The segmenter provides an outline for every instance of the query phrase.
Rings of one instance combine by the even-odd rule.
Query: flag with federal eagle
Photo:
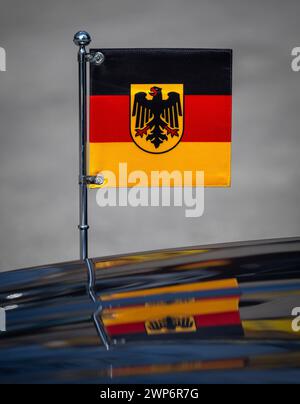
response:
[[[91,55],[101,51],[105,58],[101,65],[91,63],[90,72],[90,90],[89,167],[90,175],[96,176],[105,171],[113,171],[118,178],[118,168],[120,163],[127,163],[128,171],[142,170],[149,174],[154,171],[183,172],[188,171],[204,171],[205,186],[230,186],[231,170],[232,75],[232,50],[219,49],[91,49]]]

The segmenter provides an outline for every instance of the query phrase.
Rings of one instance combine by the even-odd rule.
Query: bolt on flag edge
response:
[[[117,182],[112,187],[136,186],[131,183],[124,184],[124,175],[119,170],[120,163],[127,163],[128,173],[139,171],[144,173],[149,180],[143,181],[143,175],[139,180],[138,186],[151,187],[151,172],[172,172],[176,171],[181,173],[203,171],[205,176],[205,187],[229,187],[231,183],[231,131],[232,109],[232,49],[102,49],[105,59],[102,65],[90,64],[90,125],[89,148],[89,174],[94,177],[104,172],[114,173]],[[183,186],[197,186],[195,177]],[[90,54],[99,53],[99,49],[92,49]],[[98,184],[90,188],[100,188]]]

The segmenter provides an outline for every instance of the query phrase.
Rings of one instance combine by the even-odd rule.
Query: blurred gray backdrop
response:
[[[233,174],[232,189],[207,189],[205,199],[206,206],[204,217],[197,219],[185,219],[184,208],[97,208],[96,194],[90,193],[91,255],[96,256],[140,250],[240,240],[294,236],[300,233],[299,149],[300,97],[300,75],[291,70],[291,48],[300,45],[300,2],[296,0],[248,0],[66,0],[43,2],[39,0],[0,0],[0,46],[5,48],[7,53],[7,71],[0,74],[0,271],[73,259],[78,257],[78,192],[77,188],[78,150],[77,81],[76,48],[72,42],[73,34],[80,29],[86,29],[92,34],[94,47],[228,47],[234,49]]]

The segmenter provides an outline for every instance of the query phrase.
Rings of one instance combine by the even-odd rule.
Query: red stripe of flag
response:
[[[239,312],[229,312],[227,313],[222,313],[207,315],[198,315],[194,316],[195,321],[197,329],[212,327],[225,326],[240,325],[241,323],[240,316]],[[146,333],[144,322],[139,322],[135,323],[131,323],[115,325],[105,326],[110,336],[118,335],[137,334]]]
[[[185,95],[184,118],[185,126],[182,141],[187,142],[231,142],[231,119],[232,97],[224,95],[211,96],[207,95]],[[122,95],[104,95],[100,96],[90,96],[90,142],[132,142],[130,134],[130,97]]]
[[[109,335],[113,335],[132,334],[137,334],[144,333],[146,332],[144,323],[130,323],[126,324],[123,324],[106,326],[107,332],[108,330]]]
[[[207,327],[222,326],[229,325],[239,325],[241,322],[240,316],[239,312],[230,312],[226,313],[222,313],[207,315],[203,315],[195,316],[194,318],[196,323],[196,327],[198,328]]]

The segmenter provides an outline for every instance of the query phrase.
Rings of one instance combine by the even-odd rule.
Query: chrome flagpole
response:
[[[80,31],[74,35],[74,43],[79,47],[78,54],[79,82],[79,202],[80,216],[79,220],[80,242],[80,259],[85,261],[88,257],[88,231],[89,227],[88,222],[88,192],[86,180],[87,170],[87,155],[86,151],[87,145],[87,71],[86,73],[87,65],[87,54],[86,47],[91,43],[91,37],[86,31]]]
[[[80,259],[86,262],[88,268],[89,278],[89,283],[88,288],[90,297],[94,303],[99,302],[97,310],[93,315],[93,319],[98,333],[106,349],[109,349],[110,343],[110,339],[107,334],[100,315],[103,308],[95,292],[95,275],[92,263],[88,256],[88,191],[87,184],[103,185],[103,179],[101,175],[94,177],[87,175],[87,63],[92,62],[99,65],[104,61],[104,56],[101,52],[97,52],[93,57],[87,52],[86,47],[91,43],[91,37],[86,31],[79,31],[74,36],[73,42],[79,47],[78,54],[79,84],[79,204],[80,216],[79,220],[80,242]]]

